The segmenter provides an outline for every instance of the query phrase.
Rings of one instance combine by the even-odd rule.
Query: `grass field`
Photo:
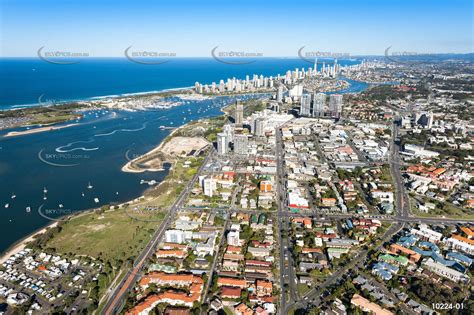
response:
[[[156,222],[150,222],[140,221],[131,217],[124,209],[116,209],[118,210],[107,211],[101,214],[95,213],[89,213],[79,216],[73,218],[62,226],[62,230],[47,243],[47,247],[55,249],[58,253],[89,256],[95,258],[100,259],[105,262],[109,261],[114,265],[136,255],[139,251],[150,239],[153,232],[163,218],[162,214],[155,216]]]
[[[298,292],[300,296],[304,295],[307,292],[311,290],[311,289],[308,285],[304,284],[298,284],[297,287]]]
[[[152,197],[153,199],[147,203],[152,206],[156,206],[162,209],[168,209],[182,191],[188,182],[196,173],[204,158],[189,157],[191,158],[180,158],[173,166],[168,175],[165,182],[161,183],[156,189],[148,191],[145,195],[148,198]],[[186,161],[192,163],[185,167],[183,166]]]
[[[452,205],[448,203],[439,203],[443,207],[437,206],[435,209],[431,210],[427,213],[419,211],[416,200],[410,196],[410,200],[412,211],[415,215],[422,217],[441,217],[463,219],[470,220],[474,220],[474,211],[467,209],[461,209]],[[422,198],[426,202],[434,202],[427,198]]]

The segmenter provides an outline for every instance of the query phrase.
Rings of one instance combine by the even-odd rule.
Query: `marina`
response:
[[[49,133],[38,133],[20,137],[1,137],[6,131],[0,132],[0,157],[7,167],[0,169],[0,200],[6,209],[4,213],[6,220],[0,221],[0,227],[7,232],[5,237],[0,240],[0,249],[4,250],[17,240],[51,222],[37,212],[42,204],[44,209],[53,210],[51,216],[69,210],[73,212],[109,205],[113,205],[137,198],[147,189],[161,182],[168,172],[167,168],[157,172],[147,172],[138,174],[121,172],[121,168],[127,161],[127,151],[130,158],[144,154],[159,144],[174,129],[190,121],[221,115],[221,108],[235,101],[235,97],[207,97],[197,100],[188,100],[180,106],[163,109],[152,109],[144,111],[105,110],[85,111],[79,124],[70,128],[59,129]],[[21,160],[13,158],[18,155],[29,157]],[[259,95],[239,96],[244,99]],[[15,198],[11,199],[14,192]]]

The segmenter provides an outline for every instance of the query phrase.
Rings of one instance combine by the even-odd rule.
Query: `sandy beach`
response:
[[[138,160],[144,157],[142,156],[134,159],[128,162],[123,166],[121,170],[124,172],[135,173],[141,173],[147,171],[155,172],[156,171],[161,171],[164,169],[155,169],[151,168],[147,169],[137,169],[132,167],[131,165]],[[182,128],[184,128],[187,124],[184,125],[179,127],[180,128],[175,129],[164,139],[160,143],[157,147],[146,153],[144,156],[147,156],[152,155],[160,151],[165,144],[176,132]]]
[[[73,123],[75,124],[70,124],[62,126],[49,126],[37,128],[21,131],[13,131],[8,133],[3,137],[9,137],[25,135],[38,133],[48,131],[50,131],[62,129],[78,125],[77,123]]]
[[[8,250],[3,253],[2,254],[0,258],[0,264],[1,264],[7,260],[11,256],[19,252],[24,249],[29,242],[33,241],[35,236],[44,233],[48,229],[54,227],[59,223],[57,222],[53,222],[45,227],[33,233],[11,246]]]

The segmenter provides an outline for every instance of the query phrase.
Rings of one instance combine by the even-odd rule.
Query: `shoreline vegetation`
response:
[[[12,131],[7,133],[4,137],[12,137],[25,135],[43,132],[45,131],[49,131],[58,130],[78,125],[78,123],[71,123],[73,124],[69,124],[61,126],[50,126],[40,127],[32,129],[28,129],[23,131]]]
[[[220,116],[192,121],[172,131],[157,147],[138,159],[149,156],[155,157],[155,153],[164,154],[168,160],[162,162],[171,163],[168,175],[158,185],[149,188],[138,198],[116,205],[105,205],[100,208],[84,210],[54,221],[35,232],[18,241],[1,254],[0,261],[4,261],[25,248],[64,255],[68,257],[88,257],[110,266],[109,273],[102,275],[97,296],[94,297],[95,304],[99,309],[104,301],[100,298],[105,295],[110,284],[123,274],[124,269],[131,265],[140,251],[149,241],[153,233],[160,225],[169,209],[188,181],[195,175],[218,132],[220,132],[228,116],[227,112],[224,107]],[[189,139],[194,145],[194,149],[186,152],[181,150]],[[134,166],[125,167],[133,160],[123,166],[123,171],[133,171]],[[146,168],[138,171],[154,171],[154,169]]]
[[[10,256],[22,250],[30,243],[36,239],[36,237],[55,227],[60,226],[65,222],[80,216],[89,215],[94,213],[101,208],[93,208],[91,209],[83,210],[68,216],[68,219],[62,220],[58,217],[58,221],[55,221],[24,237],[13,244],[3,252],[0,253],[0,263],[7,259]],[[147,153],[144,156],[150,155],[161,150],[165,144],[169,142],[177,134],[186,134],[190,130],[186,131],[190,126],[201,125],[201,124],[206,125],[206,120],[213,120],[224,123],[227,116],[230,115],[233,104],[222,108],[223,115],[207,119],[202,119],[194,121],[191,121],[175,129],[164,139],[161,142],[158,146]],[[147,192],[153,191],[153,188],[148,188],[143,194],[135,199],[113,206],[114,210],[126,207],[133,203],[144,199]],[[133,161],[138,160],[140,157],[127,163],[122,167],[122,171],[127,172],[161,171],[163,169],[154,170],[150,168],[146,169],[135,170],[131,165]],[[165,186],[167,181],[169,181],[169,176],[167,176],[154,188],[158,189],[161,186]]]
[[[181,89],[170,90],[159,92],[142,93],[127,95],[121,95],[77,101],[58,102],[51,100],[47,100],[41,101],[41,96],[37,106],[0,110],[0,130],[26,127],[33,129],[28,129],[26,134],[35,133],[49,130],[42,127],[52,126],[70,121],[82,119],[83,117],[82,112],[86,111],[103,109],[140,110],[144,110],[150,107],[167,108],[172,106],[181,105],[174,102],[163,102],[165,98],[177,96],[182,96],[184,100],[200,98],[198,99],[203,99],[208,97],[198,95],[194,93],[188,88],[179,88]],[[40,128],[31,128],[38,126]]]

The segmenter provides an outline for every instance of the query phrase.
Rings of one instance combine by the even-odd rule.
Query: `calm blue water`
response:
[[[259,74],[270,75],[284,74],[288,70],[314,66],[300,59],[284,59],[268,58],[256,59],[255,63],[244,65],[231,65],[218,62],[212,58],[176,59],[164,64],[156,65],[144,65],[131,62],[124,58],[84,58],[79,64],[61,65],[47,63],[38,58],[23,59],[3,58],[0,61],[0,109],[10,108],[16,105],[37,104],[39,96],[43,95],[42,99],[67,100],[87,99],[92,97],[164,90],[165,89],[193,86],[196,81],[203,83],[219,82],[220,79],[226,79],[230,77],[243,78],[247,75]],[[356,61],[340,60],[339,64],[343,65],[359,63]]]
[[[176,127],[196,119],[221,115],[220,108],[236,100],[228,97],[219,97],[213,100],[194,101],[169,109],[139,112],[111,111],[88,111],[77,126],[54,131],[15,137],[3,137],[9,130],[0,131],[0,209],[1,213],[0,228],[0,252],[18,240],[50,222],[38,213],[38,209],[52,217],[107,204],[127,201],[139,197],[148,186],[140,184],[141,179],[161,181],[166,175],[167,171],[134,174],[121,172],[121,168],[127,161],[154,148],[169,134],[170,130],[162,130],[160,126]],[[254,64],[242,66],[221,64],[211,59],[180,60],[157,66],[138,65],[119,59],[94,59],[75,65],[53,65],[35,59],[13,60],[2,59],[0,73],[0,108],[6,109],[16,105],[37,103],[41,94],[46,99],[65,100],[90,98],[96,96],[142,92],[189,86],[196,81],[207,83],[234,76],[244,78],[246,74],[274,75],[296,67],[309,66],[304,61],[297,59],[275,59],[259,61]],[[367,85],[352,81],[352,86],[343,92],[355,92],[365,89]],[[44,187],[48,191],[44,200]],[[94,198],[99,198],[99,203],[94,202]],[[90,184],[93,188],[86,188]]]

